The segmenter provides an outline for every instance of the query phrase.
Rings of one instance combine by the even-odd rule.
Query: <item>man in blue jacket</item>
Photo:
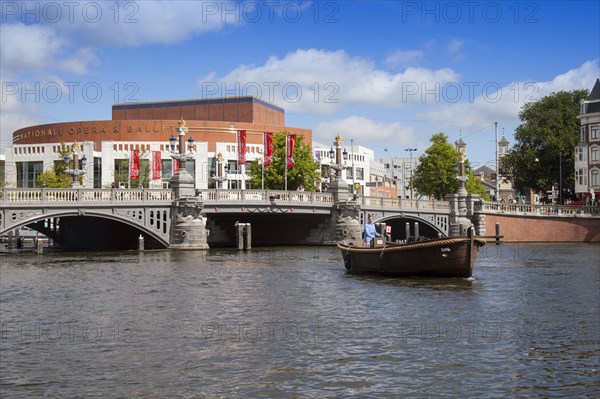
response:
[[[368,220],[364,227],[364,240],[367,247],[371,247],[371,240],[375,237],[381,237],[381,234],[378,233],[374,224],[373,225],[374,216],[371,214],[368,215]]]

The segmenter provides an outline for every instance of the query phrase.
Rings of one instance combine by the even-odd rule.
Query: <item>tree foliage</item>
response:
[[[413,178],[413,185],[415,190],[421,195],[433,196],[437,199],[443,199],[444,195],[458,192],[459,184],[456,175],[455,164],[459,163],[459,154],[455,147],[448,142],[448,137],[442,132],[434,134],[430,140],[432,144],[419,159],[419,165],[415,170]],[[468,192],[474,194],[480,194],[485,200],[490,199],[478,178],[474,177],[471,170],[468,175],[469,179],[465,186]]]
[[[523,193],[531,189],[538,192],[544,192],[550,189],[553,184],[560,182],[560,164],[562,160],[562,172],[563,192],[574,192],[574,148],[580,140],[580,129],[578,119],[580,100],[588,97],[588,90],[575,90],[570,92],[564,91],[550,94],[535,102],[527,103],[522,107],[519,117],[522,122],[515,132],[515,143],[511,150],[503,160],[501,167],[501,174],[512,179],[515,188]]]
[[[73,181],[72,176],[65,173],[67,167],[63,160],[66,154],[70,156],[70,149],[62,142],[60,148],[58,155],[59,157],[59,161],[55,162],[53,168],[42,172],[41,174],[37,176],[37,186],[44,188],[66,188],[71,187],[72,181]]]
[[[288,190],[295,190],[301,186],[307,191],[315,191],[316,187],[315,183],[320,174],[320,166],[313,156],[310,144],[304,144],[304,136],[298,135],[297,138],[293,156],[295,163],[293,167],[287,170],[287,184]],[[273,163],[264,170],[264,185],[265,189],[283,190],[285,186],[285,180],[284,180],[286,157],[285,151],[286,147],[285,143],[286,131],[273,134],[274,153],[273,156]],[[250,182],[253,187],[262,187],[262,157],[247,165],[247,173],[250,178]]]

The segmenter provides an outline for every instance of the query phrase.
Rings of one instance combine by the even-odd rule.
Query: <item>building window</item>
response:
[[[582,126],[581,129],[581,138],[580,142],[583,143],[585,143],[586,142],[585,137],[586,137],[585,134],[585,126]]]
[[[600,151],[599,147],[595,146],[590,148],[590,162],[597,162],[600,160],[600,156],[599,155]]]
[[[5,183],[6,179],[5,168],[6,170],[5,164],[5,160],[0,160],[0,186],[1,184],[1,183]]]
[[[587,186],[587,169],[585,168],[580,168],[575,170],[575,180],[578,185],[583,186]]]
[[[102,174],[102,158],[98,157],[94,157],[93,160],[93,180],[94,188],[101,188]]]
[[[17,188],[36,188],[38,176],[42,173],[43,169],[43,161],[38,161],[34,162],[16,162],[17,172]]]
[[[356,168],[356,179],[359,180],[364,180],[364,168]]]
[[[576,159],[579,161],[586,161],[586,147],[582,146],[583,147],[577,147],[576,150]]]
[[[162,181],[164,182],[168,182],[172,176],[172,159],[162,159],[161,162],[161,169]]]
[[[598,140],[599,138],[599,129],[598,125],[596,125],[590,127],[590,140]]]
[[[600,171],[598,170],[592,170],[590,175],[591,183],[590,185],[595,187],[600,186]]]

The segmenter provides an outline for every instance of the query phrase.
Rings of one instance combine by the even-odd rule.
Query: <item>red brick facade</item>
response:
[[[507,242],[588,242],[592,241],[596,242],[600,241],[600,218],[588,218],[540,216],[520,216],[489,214],[485,214],[486,228],[487,235],[493,235],[495,231],[495,226],[496,222],[500,222],[500,234],[504,236],[503,240]]]
[[[101,141],[154,142],[159,141],[167,143],[171,135],[175,134],[179,119],[183,117],[189,129],[187,136],[193,137],[196,142],[208,142],[208,152],[214,151],[218,142],[236,142],[235,130],[246,130],[249,144],[262,144],[262,133],[286,131],[304,136],[304,143],[312,143],[312,131],[308,129],[285,127],[284,109],[251,97],[240,97],[229,99],[195,100],[149,103],[117,104],[112,107],[113,120],[66,122],[32,126],[20,129],[13,133],[13,144],[30,144],[93,141],[99,151]]]

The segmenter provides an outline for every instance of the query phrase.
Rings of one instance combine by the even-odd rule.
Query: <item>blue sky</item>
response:
[[[600,10],[599,1],[488,1],[466,2],[378,1],[321,1],[317,2],[263,1],[236,2],[218,1],[61,1],[0,1],[0,78],[2,83],[0,145],[9,144],[13,130],[35,124],[81,120],[111,119],[111,105],[116,102],[203,98],[227,95],[256,94],[285,108],[287,125],[313,129],[314,140],[328,144],[339,132],[346,140],[375,149],[376,155],[385,156],[384,148],[402,156],[406,147],[417,147],[419,156],[428,147],[430,135],[442,131],[454,142],[461,131],[468,146],[467,155],[473,163],[494,165],[494,121],[511,142],[521,105],[558,90],[591,89],[600,72]]]

